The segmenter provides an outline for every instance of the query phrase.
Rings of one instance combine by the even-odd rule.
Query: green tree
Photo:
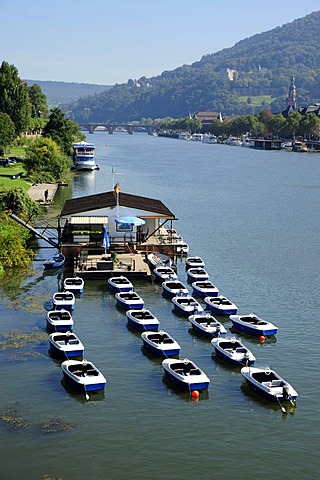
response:
[[[33,256],[33,252],[25,247],[30,234],[27,229],[19,225],[13,220],[9,216],[7,213],[2,211],[0,214],[0,276],[4,273],[5,269],[13,267],[27,267]]]
[[[81,140],[85,138],[83,134],[81,133],[80,126],[71,120],[66,118],[60,108],[56,107],[51,110],[49,120],[43,130],[43,135],[46,137],[50,137],[58,144],[65,155],[69,155],[71,151],[72,143],[78,140]]]
[[[9,65],[7,62],[3,61],[0,70],[0,112],[8,114],[15,126],[16,135],[19,135],[27,130],[29,124],[30,114],[30,103],[27,86],[19,77],[17,68],[13,65]]]
[[[30,219],[34,219],[38,217],[40,213],[40,207],[38,203],[32,200],[30,196],[21,188],[15,187],[11,189],[0,193],[0,211],[10,211],[15,214],[24,216],[26,218]]]
[[[40,117],[39,118],[48,116],[48,110],[47,99],[46,95],[42,91],[40,86],[36,84],[28,87],[28,92],[31,105],[31,117],[34,118]]]
[[[277,114],[279,115],[275,115],[269,120],[268,125],[268,130],[270,134],[278,136],[285,132],[286,125],[286,121],[285,117],[281,114]]]
[[[300,135],[319,138],[320,134],[320,118],[316,115],[313,113],[309,113],[301,119],[298,132]]]
[[[296,112],[295,113],[289,114],[286,121],[285,130],[284,130],[286,134],[294,138],[298,132],[300,127],[300,123],[302,119],[302,115],[300,113]]]
[[[67,178],[72,164],[70,157],[67,156],[62,153],[60,148],[55,141],[50,138],[38,137],[30,142],[26,149],[25,167],[28,173],[34,181],[55,181]]]
[[[10,146],[11,146],[16,137],[15,131],[15,127],[10,117],[7,113],[1,113],[0,111],[0,147],[2,147],[4,152]]]

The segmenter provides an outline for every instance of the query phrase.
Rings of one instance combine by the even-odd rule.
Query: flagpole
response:
[[[117,208],[117,217],[119,217],[119,189],[117,188],[116,196]]]

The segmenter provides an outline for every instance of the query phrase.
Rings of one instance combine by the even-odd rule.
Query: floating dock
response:
[[[81,255],[79,260],[77,260],[74,269],[74,275],[86,279],[106,279],[115,276],[123,275],[130,278],[141,277],[150,278],[152,273],[145,255],[140,253],[131,254],[125,253],[118,254],[116,260],[111,257],[111,255],[87,255],[85,256]]]

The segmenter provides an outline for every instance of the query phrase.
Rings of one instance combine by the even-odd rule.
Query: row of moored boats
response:
[[[266,338],[277,334],[278,328],[270,322],[264,320],[252,313],[245,315],[237,315],[238,307],[227,298],[219,294],[219,290],[210,280],[203,261],[200,257],[187,257],[186,262],[186,268],[187,280],[193,289],[191,294],[189,288],[179,280],[175,265],[162,257],[162,262],[158,261],[153,270],[156,281],[161,282],[163,295],[172,301],[174,312],[187,317],[194,331],[205,337],[210,337],[216,355],[228,364],[241,366],[241,373],[253,391],[270,400],[277,401],[285,412],[281,402],[288,401],[294,404],[298,394],[291,385],[270,368],[261,368],[253,366],[256,360],[255,356],[243,343],[240,339],[229,335],[224,325],[215,318],[214,314],[229,316],[233,326],[237,331],[260,337],[263,342]],[[159,329],[160,325],[159,321],[145,306],[143,299],[134,291],[132,283],[125,277],[111,277],[108,281],[109,287],[115,295],[118,307],[125,309],[129,325],[140,331],[144,347],[154,355],[166,357],[162,364],[167,378],[176,385],[192,392],[206,390],[209,386],[210,380],[207,376],[195,363],[188,359],[181,360],[169,358],[180,355],[180,345],[169,333]]]
[[[83,294],[84,282],[82,278],[77,277],[73,278],[66,278],[64,281],[64,291],[53,293],[53,309],[47,312],[46,321],[46,325],[49,336],[50,353],[52,357],[65,360],[61,364],[64,380],[68,385],[77,390],[85,393],[87,400],[89,396],[88,392],[104,390],[106,383],[106,379],[93,363],[83,358],[84,350],[84,346],[78,336],[73,332],[74,322],[72,315],[76,302],[76,296]]]
[[[162,255],[153,266],[153,273],[157,281],[161,283],[163,296],[172,301],[174,313],[187,317],[193,330],[199,335],[210,338],[216,355],[228,364],[240,366],[242,375],[252,390],[269,400],[277,401],[284,412],[286,411],[281,402],[288,401],[294,404],[298,395],[291,385],[270,368],[260,368],[254,366],[256,359],[254,355],[243,343],[241,339],[228,335],[227,328],[213,315],[229,316],[233,326],[238,331],[264,339],[277,334],[278,328],[270,322],[264,320],[252,313],[245,315],[238,315],[238,307],[226,297],[219,294],[219,290],[210,280],[203,261],[200,257],[186,257],[187,282],[191,285],[192,291],[178,279],[176,265]],[[175,385],[190,392],[193,396],[197,396],[209,387],[210,379],[202,369],[191,360],[178,358],[181,350],[180,344],[167,332],[160,329],[160,322],[152,312],[145,308],[145,303],[126,276],[112,276],[107,280],[109,290],[114,293],[118,307],[125,310],[128,325],[141,332],[141,338],[145,349],[152,354],[164,358],[162,364],[166,378]],[[74,323],[72,316],[76,301],[76,294],[82,294],[84,285],[83,279],[77,277],[64,279],[64,291],[53,294],[53,309],[47,312],[47,329],[50,333],[49,338],[51,356],[65,359],[61,365],[65,381],[72,387],[83,392],[88,396],[88,392],[103,390],[107,381],[93,363],[83,359],[84,345],[73,331]]]

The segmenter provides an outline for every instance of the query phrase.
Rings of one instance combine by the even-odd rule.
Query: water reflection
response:
[[[276,412],[281,412],[281,408],[278,402],[272,402],[253,392],[245,381],[240,387],[245,396],[250,400],[250,404],[253,405],[253,401],[270,410]],[[296,407],[292,405],[288,402],[281,402],[281,405],[285,408],[286,412],[285,413],[292,415],[296,412]],[[284,419],[288,418],[287,414],[283,416]]]
[[[200,391],[199,390],[200,395],[199,398],[196,398],[192,397],[189,391],[182,390],[178,387],[169,381],[165,375],[163,375],[162,381],[168,388],[168,393],[172,394],[181,400],[188,402],[206,401],[209,400],[209,393],[208,389]]]
[[[62,377],[61,384],[69,395],[75,400],[83,404],[90,402],[91,403],[98,402],[106,400],[105,396],[105,392],[104,390],[95,392],[91,391],[86,393],[82,392],[79,392],[71,387]]]
[[[74,196],[76,197],[85,193],[85,195],[89,195],[89,194],[94,192],[95,190],[95,184],[96,172],[94,171],[91,172],[87,171],[82,171],[84,172],[79,171],[74,174],[73,179],[73,188]]]

